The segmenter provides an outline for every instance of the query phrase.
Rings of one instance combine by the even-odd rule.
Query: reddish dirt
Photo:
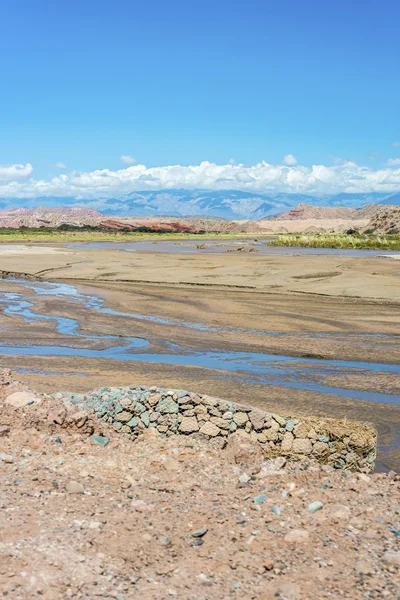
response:
[[[3,596],[14,600],[40,598],[51,600],[68,598],[85,599],[109,598],[151,600],[174,598],[199,600],[231,598],[303,600],[329,598],[400,598],[399,510],[400,502],[399,478],[393,473],[373,475],[340,472],[308,462],[293,464],[282,470],[280,462],[260,463],[246,442],[232,442],[225,451],[198,437],[155,437],[151,430],[133,443],[90,415],[86,421],[76,415],[77,407],[64,409],[63,400],[46,399],[19,409],[9,405],[6,399],[13,391],[23,389],[4,372],[0,391],[0,463],[2,519],[0,523],[0,589]],[[96,446],[90,436],[93,430],[111,440],[105,447]],[[310,514],[309,504],[318,500],[324,507]]]

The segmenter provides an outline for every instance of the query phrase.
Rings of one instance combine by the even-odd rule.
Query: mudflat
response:
[[[0,313],[4,344],[16,351],[0,351],[1,365],[18,371],[18,377],[36,389],[47,392],[63,389],[85,391],[95,387],[138,383],[190,389],[286,413],[352,418],[375,423],[379,434],[379,459],[387,466],[400,471],[400,409],[399,405],[400,323],[400,263],[386,258],[339,256],[260,256],[255,253],[194,254],[138,252],[81,248],[68,249],[56,244],[45,247],[53,250],[38,256],[27,249],[20,253],[0,254],[0,267],[4,275],[22,276],[55,284],[64,281],[81,295],[79,303],[68,294],[47,293],[45,288],[36,291],[10,279],[0,282],[0,292],[15,294],[29,304],[36,315],[46,315],[47,319],[29,318],[16,306]],[[76,322],[79,335],[70,327],[61,335],[54,317]],[[145,340],[147,347],[118,351],[114,348],[129,345],[133,339]],[[105,310],[98,310],[86,298],[97,298]]]

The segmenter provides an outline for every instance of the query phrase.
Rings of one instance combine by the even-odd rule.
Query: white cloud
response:
[[[390,167],[396,166],[400,166],[400,158],[396,158],[394,159],[390,159],[387,161],[387,165]]]
[[[129,155],[122,155],[120,158],[123,163],[129,165],[133,165],[137,162],[135,158]]]
[[[33,167],[30,163],[24,164],[26,165],[20,164],[0,165],[0,181],[11,181],[17,179],[29,177],[33,171]]]
[[[55,165],[56,168],[61,169],[66,169],[67,167],[67,165],[61,162],[57,162]]]
[[[396,148],[400,147],[400,142],[398,141],[396,141],[392,143],[392,147],[395,148]]]
[[[287,154],[286,156],[285,154],[283,161],[285,165],[289,166],[293,166],[297,165],[298,162],[296,158],[293,154]]]
[[[323,165],[303,166],[273,165],[263,161],[254,165],[246,166],[242,164],[217,164],[206,161],[196,165],[183,166],[175,165],[148,168],[144,165],[138,164],[117,170],[104,169],[87,172],[64,172],[50,179],[35,179],[31,177],[32,165],[13,165],[0,167],[0,197],[19,198],[46,196],[62,197],[70,196],[82,199],[92,199],[116,197],[135,191],[179,188],[216,190],[233,189],[254,192],[267,192],[304,193],[326,195],[342,192],[354,193],[385,192],[400,191],[400,164],[394,162],[379,170],[349,161],[344,161],[328,166]]]

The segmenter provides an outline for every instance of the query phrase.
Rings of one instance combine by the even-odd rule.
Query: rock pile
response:
[[[281,455],[296,458],[308,456],[339,469],[373,470],[376,456],[376,432],[373,427],[359,423],[329,419],[285,417],[256,408],[208,396],[182,390],[168,390],[156,387],[124,387],[101,388],[87,394],[57,393],[54,398],[64,400],[86,410],[94,411],[95,415],[134,440],[145,428],[154,428],[160,435],[169,436],[176,434],[201,436],[223,446],[230,435],[241,430],[259,444],[265,457],[270,458]]]

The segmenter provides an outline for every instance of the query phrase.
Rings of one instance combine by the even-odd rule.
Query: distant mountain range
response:
[[[219,191],[172,189],[166,190],[133,192],[118,198],[85,199],[72,197],[46,197],[18,199],[14,198],[0,198],[0,209],[47,207],[63,206],[72,207],[82,206],[97,210],[106,215],[135,216],[170,216],[174,217],[195,216],[216,217],[232,220],[246,219],[257,220],[269,215],[282,213],[299,204],[307,204],[313,206],[343,206],[351,208],[359,208],[369,203],[400,205],[400,193],[380,193],[376,192],[353,194],[342,193],[332,196],[317,196],[304,194],[278,193],[259,194],[245,191],[229,190]]]

